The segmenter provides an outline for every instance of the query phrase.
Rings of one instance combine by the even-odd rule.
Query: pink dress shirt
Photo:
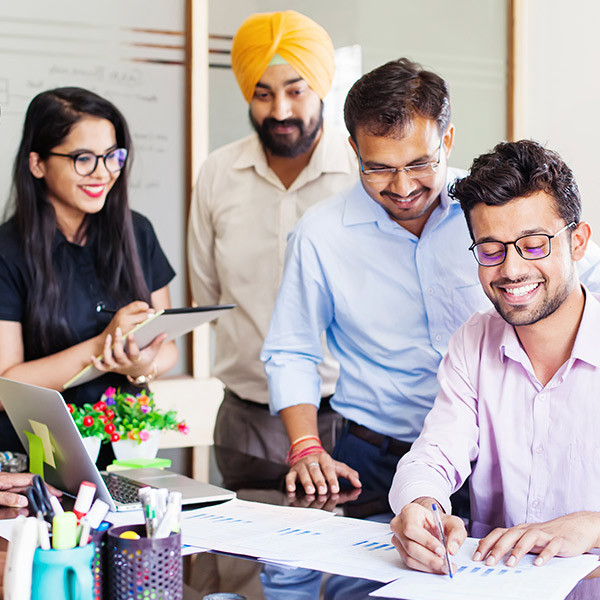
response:
[[[441,389],[427,418],[422,432],[409,453],[400,460],[390,493],[390,503],[395,513],[412,500],[424,496],[436,498],[448,513],[451,509],[449,497],[470,474],[472,519],[482,524],[507,527],[524,522],[541,522],[581,510],[600,510],[600,297],[584,289],[586,298],[582,319],[571,356],[544,387],[539,381],[513,327],[505,322],[495,310],[474,314],[454,335],[438,372]]]

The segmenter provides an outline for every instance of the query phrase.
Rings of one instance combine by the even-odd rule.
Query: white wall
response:
[[[507,28],[508,0],[433,0],[418,2],[411,0],[373,0],[366,2],[358,0],[240,0],[209,0],[209,33],[214,34],[233,34],[246,17],[255,12],[295,9],[313,18],[329,32],[336,47],[361,44],[364,73],[389,60],[407,56],[427,66],[442,75],[450,84],[454,123],[457,128],[456,146],[450,162],[453,166],[468,167],[473,157],[490,148],[506,136]],[[230,69],[210,69],[209,79],[210,91],[210,149],[238,138],[250,131],[247,115],[247,108]],[[222,43],[210,41],[211,47],[224,47]]]
[[[584,216],[595,230],[594,239],[600,241],[600,203],[598,199],[596,175],[600,170],[600,164],[598,111],[600,107],[600,79],[598,75],[600,58],[600,37],[597,32],[600,19],[600,3],[583,0],[527,0],[522,3],[523,29],[523,77],[521,83],[523,88],[522,105],[523,124],[516,134],[520,138],[528,137],[538,140],[559,153],[574,171],[582,195]]]

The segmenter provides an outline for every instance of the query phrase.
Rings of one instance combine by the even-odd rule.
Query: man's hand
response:
[[[354,487],[360,488],[362,484],[359,479],[358,473],[344,463],[336,461],[326,452],[322,451],[302,458],[291,467],[286,477],[286,490],[291,493],[296,491],[296,482],[299,481],[307,495],[315,495],[315,488],[318,495],[325,495],[329,491],[333,494],[339,493],[338,477],[343,477],[349,480]]]
[[[26,496],[22,495],[27,487],[32,484],[33,475],[29,473],[0,473],[0,506],[19,508],[27,507],[28,503]],[[56,496],[60,496],[63,494],[51,486],[47,486],[50,493]]]
[[[405,506],[399,514],[392,521],[390,525],[394,533],[393,542],[407,566],[416,570],[434,573],[448,573],[445,557],[445,549],[438,536],[438,531],[433,512],[431,508],[433,502],[439,504],[434,498],[420,498]],[[451,555],[456,554],[467,536],[464,524],[458,517],[441,513],[440,516],[447,540],[448,550]]]
[[[544,564],[551,558],[555,556],[568,557],[577,556],[588,551],[592,548],[600,546],[600,513],[583,511],[574,513],[542,523],[520,524],[510,528],[497,528],[481,540],[474,556],[474,560],[485,560],[485,564],[491,566],[496,565],[505,555],[509,554],[505,562],[506,566],[515,566],[526,553],[531,552],[540,554],[533,562],[539,566]]]

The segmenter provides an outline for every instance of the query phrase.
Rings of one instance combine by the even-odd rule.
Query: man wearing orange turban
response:
[[[242,467],[232,459],[231,449],[243,455],[257,456],[284,465],[290,443],[280,418],[269,414],[267,380],[259,357],[282,275],[287,235],[308,207],[355,183],[357,170],[356,159],[344,135],[327,127],[322,118],[323,99],[330,89],[334,70],[333,44],[325,30],[309,18],[294,11],[253,14],[241,25],[234,38],[231,57],[232,69],[249,107],[250,121],[256,132],[212,153],[203,165],[194,191],[190,216],[188,247],[191,285],[194,299],[199,305],[236,302],[237,308],[214,323],[216,347],[213,372],[226,386],[224,400],[218,415],[214,435],[218,463],[226,483],[239,478]],[[333,393],[337,376],[337,366],[328,354],[320,369],[325,407],[320,414],[321,442],[331,450],[340,424],[339,416],[328,407],[327,397]]]

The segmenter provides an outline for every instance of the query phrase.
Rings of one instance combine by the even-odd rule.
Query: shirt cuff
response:
[[[282,361],[277,358],[271,357],[265,364],[265,370],[268,378],[270,401],[270,409],[272,414],[276,414],[286,408],[300,404],[312,404],[318,407],[321,395],[320,391],[321,383],[316,364],[308,360],[302,360]]]
[[[435,499],[441,506],[444,510],[446,514],[451,514],[452,508],[449,496],[447,490],[431,481],[422,479],[417,481],[413,480],[403,485],[399,477],[397,472],[394,478],[389,495],[389,503],[395,515],[399,514],[403,507],[417,499],[423,497],[430,497]],[[403,472],[402,478],[405,477]]]

